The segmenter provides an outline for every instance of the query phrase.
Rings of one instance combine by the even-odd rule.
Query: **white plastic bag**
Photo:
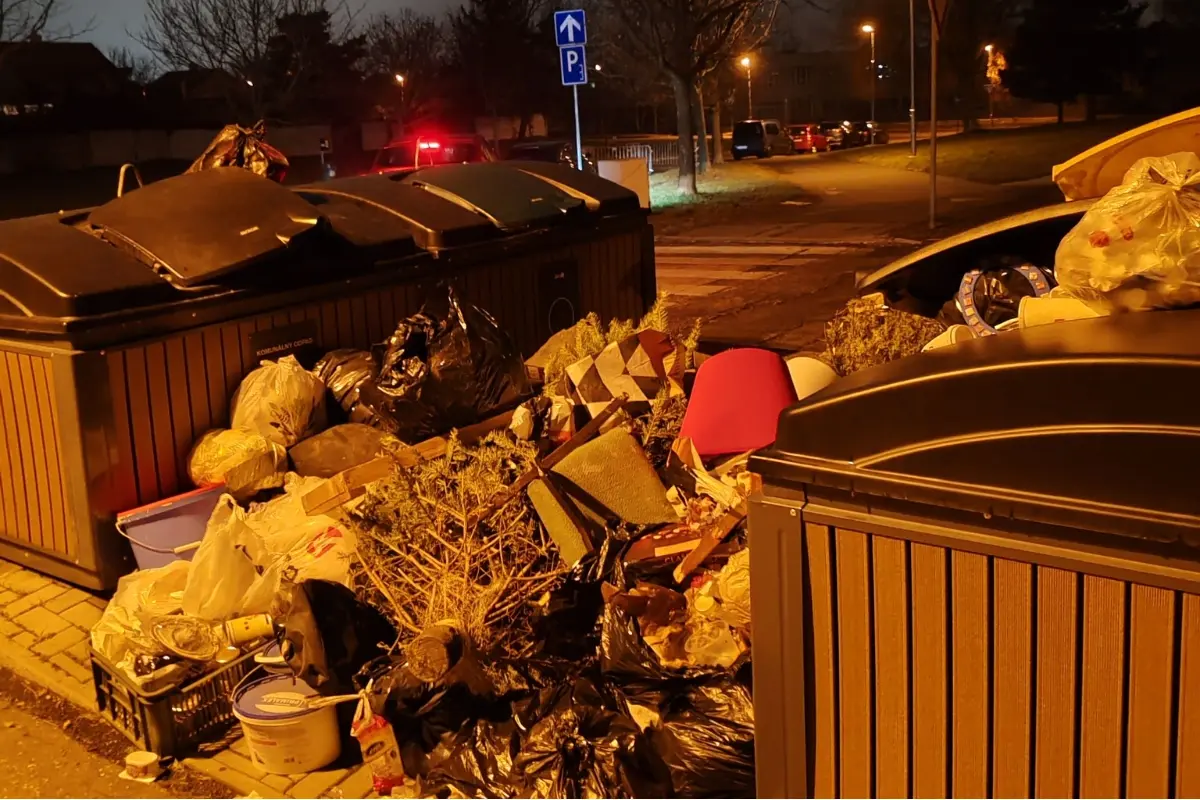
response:
[[[182,609],[185,614],[206,620],[220,621],[239,616],[245,594],[259,575],[254,565],[263,561],[265,549],[255,532],[246,524],[246,514],[227,493],[221,497],[208,523],[203,540],[195,555],[182,600]]]
[[[1127,310],[1140,310],[1190,305],[1200,302],[1200,156],[1193,153],[1178,153],[1170,156],[1139,159],[1128,171],[1122,183],[1093,204],[1076,227],[1062,240],[1056,254],[1055,274],[1058,283],[1079,299],[1096,306]]]
[[[325,386],[319,378],[303,368],[294,356],[288,356],[276,362],[264,361],[242,381],[232,400],[232,428],[256,433],[285,448],[289,448],[306,438],[320,431],[325,425]]]
[[[178,560],[159,568],[136,571],[120,579],[116,590],[101,617],[91,631],[91,642],[96,651],[114,664],[121,662],[132,648],[151,652],[158,649],[148,632],[143,632],[142,616],[168,615],[181,609],[183,595],[191,566],[190,562]]]
[[[287,467],[287,453],[284,448],[260,435],[240,430],[227,430],[218,429],[208,431],[195,444],[188,458],[188,475],[197,486],[224,484],[228,493],[238,500],[246,500],[261,491],[282,486]]]

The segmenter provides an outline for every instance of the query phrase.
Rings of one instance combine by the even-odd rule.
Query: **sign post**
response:
[[[578,86],[588,84],[588,76],[586,58],[586,21],[585,12],[581,9],[562,11],[556,11],[554,15],[554,26],[556,42],[560,52],[560,68],[562,85],[572,87],[575,121],[576,157],[578,169],[584,170],[579,107]]]

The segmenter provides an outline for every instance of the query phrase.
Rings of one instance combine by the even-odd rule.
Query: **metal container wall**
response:
[[[466,300],[488,310],[528,356],[555,331],[544,312],[566,300],[575,319],[593,311],[605,319],[639,317],[654,299],[653,231],[630,193],[632,213],[600,213],[568,227],[528,227],[462,247],[431,247],[390,266],[363,268],[315,280],[277,281],[277,291],[244,286],[126,309],[116,308],[91,320],[42,311],[26,297],[0,346],[0,556],[89,588],[108,588],[133,566],[128,547],[112,527],[117,513],[190,489],[185,460],[195,440],[207,429],[228,425],[230,399],[242,377],[257,365],[252,336],[312,338],[320,352],[338,348],[367,348],[386,339],[398,321],[418,311],[425,297],[443,283],[452,283]],[[34,273],[39,264],[0,252],[0,256]],[[73,294],[55,284],[58,295]]]
[[[759,796],[879,797],[1189,797],[1200,788],[1200,499],[1192,488],[1200,407],[1187,400],[1200,372],[1200,311],[1132,315],[1029,329],[859,372],[783,414],[776,444],[751,459],[766,488],[750,509],[756,763]]]

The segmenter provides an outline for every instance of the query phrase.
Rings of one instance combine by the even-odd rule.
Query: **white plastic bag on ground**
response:
[[[121,578],[113,596],[101,617],[91,631],[91,643],[94,649],[115,665],[121,662],[132,648],[152,652],[158,648],[148,633],[142,630],[142,617],[172,614],[180,609],[191,566],[190,562],[179,560],[159,568],[139,570]]]
[[[325,426],[325,386],[319,378],[303,368],[294,356],[288,356],[276,362],[264,361],[242,381],[232,400],[232,428],[256,433],[288,449],[306,438],[320,431]]]
[[[1091,304],[1125,310],[1140,310],[1190,305],[1200,302],[1200,156],[1194,153],[1179,153],[1169,156],[1140,159],[1127,171],[1122,183],[1093,204],[1076,227],[1062,240],[1056,254],[1055,274],[1058,283],[1076,297]]]
[[[287,453],[284,448],[260,435],[240,430],[209,430],[195,444],[188,458],[188,475],[197,486],[224,484],[228,493],[238,500],[246,500],[261,491],[282,486],[287,467]]]

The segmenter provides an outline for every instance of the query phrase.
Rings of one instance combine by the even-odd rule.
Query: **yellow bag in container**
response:
[[[1076,227],[1062,240],[1056,254],[1055,275],[1059,285],[1084,302],[1097,306],[1129,311],[1185,306],[1200,303],[1200,156],[1194,153],[1178,153],[1170,156],[1139,159],[1128,171],[1122,183],[1093,204]]]
[[[244,501],[261,491],[282,486],[288,463],[287,451],[281,446],[257,434],[238,430],[215,429],[206,433],[197,441],[188,457],[188,475],[197,486],[224,484],[227,492],[239,501]]]

